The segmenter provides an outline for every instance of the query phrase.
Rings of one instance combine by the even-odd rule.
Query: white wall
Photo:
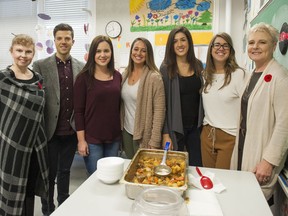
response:
[[[245,19],[244,2],[245,1],[240,0],[215,0],[215,5],[214,20],[217,22],[213,24],[215,28],[213,30],[214,34],[220,32],[226,32],[232,37],[234,48],[236,53],[236,57],[237,61],[240,66],[245,67],[246,56],[244,55],[243,54],[243,38],[246,31],[243,27]],[[231,17],[226,17],[227,14],[226,9],[226,2],[231,1],[231,13],[228,12],[228,14],[231,14]],[[230,29],[230,32],[227,32],[227,28],[228,29]],[[229,25],[230,23],[230,26],[226,26]]]
[[[105,0],[107,1],[100,0],[96,0],[96,13],[95,17],[96,21],[96,28],[95,35],[101,34],[105,34],[105,27],[108,22],[112,20],[115,20],[121,23],[122,27],[122,32],[120,41],[113,39],[114,50],[116,63],[115,64],[118,69],[122,70],[124,66],[128,63],[128,58],[130,47],[126,48],[126,44],[127,42],[131,44],[133,40],[137,37],[146,37],[154,45],[154,39],[155,32],[130,32],[130,23],[129,0],[121,0],[121,5],[119,0]],[[244,5],[243,1],[235,0],[231,0],[232,8],[232,18],[226,18],[226,0],[216,0],[214,6],[215,8],[214,15],[213,32],[215,33],[225,31],[226,27],[226,23],[231,23],[226,19],[231,19],[232,26],[231,27],[231,36],[233,40],[236,53],[236,57],[240,65],[242,58],[242,50],[244,14]],[[162,59],[158,59],[164,55],[157,53],[164,51],[158,49],[154,46],[154,51],[155,61],[158,66]],[[94,38],[92,36],[91,40]]]
[[[129,0],[91,0],[89,7],[92,13],[89,23],[89,41],[91,42],[96,35],[103,34],[105,35],[105,27],[108,22],[112,20],[115,20],[121,23],[122,27],[121,40],[113,39],[114,51],[115,53],[116,67],[122,71],[127,64],[130,47],[126,47],[126,43],[131,43],[137,36],[146,37],[154,46],[154,38],[155,32],[130,32],[130,21]],[[232,23],[231,24],[231,34],[236,52],[236,57],[240,65],[245,63],[246,56],[242,55],[243,51],[243,36],[246,30],[243,30],[244,16],[244,1],[235,0],[231,0],[232,10],[232,17],[226,17],[226,0],[215,0],[214,9],[213,32],[216,33],[227,30],[227,23]],[[23,0],[23,5],[25,2],[25,10],[26,12],[30,10],[33,15],[27,18],[18,16],[5,18],[1,17],[0,22],[0,65],[1,69],[12,63],[9,57],[7,61],[7,56],[10,56],[9,47],[12,37],[11,32],[18,33],[27,33],[36,39],[35,27],[37,23],[37,18],[35,10],[37,2],[41,0],[32,2],[29,0]],[[9,0],[0,0],[0,16],[3,12],[2,8],[6,11],[10,11],[16,7],[11,4],[17,1]],[[154,47],[155,62],[159,66],[162,61],[164,55],[165,47]],[[232,19],[228,22],[227,19]],[[36,60],[37,56],[33,59]]]
[[[123,70],[126,65],[127,67],[130,47],[126,47],[126,43],[132,43],[135,38],[140,37],[144,37],[150,40],[151,43],[154,44],[154,37],[153,39],[154,34],[149,33],[145,32],[130,32],[130,17],[129,4],[129,0],[121,0],[121,4],[119,0],[112,0],[106,1],[100,0],[96,0],[96,30],[95,34],[97,35],[101,34],[106,35],[105,31],[105,27],[108,22],[112,20],[118,21],[122,26],[122,31],[120,40],[116,39],[112,39],[114,49],[115,57],[115,64],[117,69]]]
[[[11,33],[16,34],[29,34],[31,37],[36,38],[35,25],[37,24],[36,11],[36,4],[30,0],[23,0],[19,3],[15,1],[11,0],[0,0],[0,69],[6,68],[7,66],[12,64],[12,59],[9,51],[11,44],[11,42],[14,37]]]
[[[240,0],[232,0],[232,15],[231,20],[232,18],[231,25],[231,36],[233,40],[233,44],[236,52],[236,57],[237,61],[240,66],[245,67],[247,56],[243,52],[243,46],[247,46],[245,41],[243,45],[243,38],[246,32],[246,29],[243,29],[243,27],[245,19],[244,5],[244,1]],[[249,28],[249,23],[248,26]]]

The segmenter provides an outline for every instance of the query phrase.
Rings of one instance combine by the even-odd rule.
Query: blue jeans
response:
[[[177,137],[178,151],[184,151],[184,147],[185,147],[188,153],[189,157],[189,165],[192,166],[202,166],[201,146],[200,137],[200,132],[199,128],[193,127],[191,128],[184,128],[184,135],[182,135],[178,134]]]
[[[120,141],[115,141],[112,143],[104,143],[92,144],[88,144],[89,154],[89,155],[84,157],[84,160],[87,172],[88,172],[89,176],[94,173],[97,169],[97,161],[102,158],[105,157],[114,156],[118,156],[120,144]]]

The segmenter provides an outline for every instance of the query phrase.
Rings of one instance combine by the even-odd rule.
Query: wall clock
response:
[[[108,22],[105,28],[105,31],[107,35],[111,38],[116,38],[120,35],[122,31],[122,27],[120,23],[116,21],[112,21]]]

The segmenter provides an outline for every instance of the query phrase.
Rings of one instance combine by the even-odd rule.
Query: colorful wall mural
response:
[[[130,0],[130,16],[131,24],[130,28],[131,32],[154,31],[162,31],[174,29],[176,25],[182,25],[186,27],[190,30],[212,30],[213,10],[213,1],[207,0]]]

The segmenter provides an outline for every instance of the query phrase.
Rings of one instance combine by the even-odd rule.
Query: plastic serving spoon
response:
[[[197,167],[196,166],[196,170],[200,177],[201,177],[200,182],[203,188],[205,189],[209,189],[213,188],[213,183],[209,177],[205,176],[203,176],[199,168]]]
[[[165,148],[164,149],[164,153],[162,161],[159,165],[154,168],[154,173],[159,176],[168,176],[172,171],[170,167],[166,165],[166,160],[167,154],[170,144],[170,142],[166,142]]]

